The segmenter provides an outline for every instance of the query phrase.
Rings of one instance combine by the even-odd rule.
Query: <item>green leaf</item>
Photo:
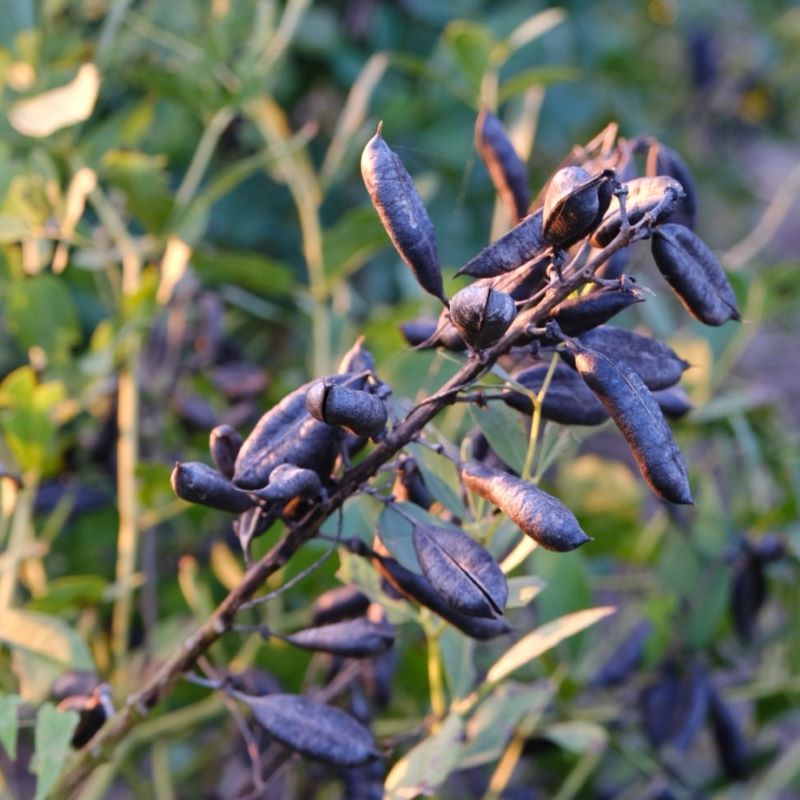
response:
[[[490,683],[498,683],[513,672],[537,658],[567,638],[583,630],[616,611],[614,606],[605,606],[581,611],[561,617],[534,630],[518,641],[501,656],[490,669],[485,680]]]
[[[17,216],[4,213],[0,215],[0,243],[10,243],[17,242],[30,236],[31,230],[29,226],[24,220]]]
[[[513,577],[508,579],[508,586],[509,594],[507,604],[507,608],[519,608],[527,606],[538,595],[540,591],[546,587],[546,583],[540,577],[531,575],[524,575]]]
[[[293,285],[293,271],[290,265],[252,252],[197,250],[192,255],[191,264],[204,283],[211,286],[225,283],[232,284],[251,291],[261,296],[272,296],[289,294]]]
[[[324,231],[323,238],[324,262],[330,283],[336,283],[362,267],[368,259],[388,245],[390,241],[379,219],[371,205],[352,209],[341,216],[334,226]]]
[[[451,626],[447,626],[443,630],[438,640],[443,668],[451,696],[455,698],[466,696],[474,687],[477,677],[477,673],[474,662],[475,641]]]
[[[552,687],[546,684],[527,685],[511,681],[499,686],[482,702],[470,718],[466,729],[467,741],[458,768],[465,769],[493,762],[501,756],[514,731],[522,720],[529,714],[543,711],[550,701],[553,691]]]
[[[0,641],[11,647],[33,653],[67,668],[81,670],[94,670],[94,665],[87,646],[74,630],[59,618],[48,616],[37,612],[15,609],[6,609],[0,618]]]
[[[484,74],[489,66],[491,54],[495,42],[488,30],[483,26],[477,23],[465,20],[457,20],[448,24],[442,36],[443,43],[450,54],[459,70],[467,80],[475,92],[479,91]]]
[[[48,583],[46,593],[32,599],[26,606],[31,610],[46,613],[56,613],[65,609],[82,608],[98,605],[108,600],[107,593],[108,582],[100,576],[94,575],[68,575],[53,580]]]
[[[413,526],[409,520],[399,514],[392,505],[384,509],[379,518],[377,524],[378,533],[381,540],[394,558],[408,569],[418,574],[423,574],[418,561],[412,539],[413,531]],[[398,503],[397,507],[407,510],[411,504],[407,503]]]
[[[434,498],[459,518],[468,518],[468,513],[459,495],[460,483],[457,472],[452,462],[445,458],[420,445],[412,445],[409,449],[413,454],[428,489]]]
[[[502,82],[499,90],[498,99],[501,104],[532,87],[547,86],[555,83],[573,81],[577,80],[580,75],[579,71],[573,67],[562,65],[549,65],[527,69],[519,72]]]
[[[598,754],[605,749],[608,737],[604,728],[592,722],[575,720],[553,724],[541,731],[541,735],[553,742],[563,749],[579,754],[588,752]]]
[[[451,713],[445,720],[437,733],[419,743],[393,766],[387,777],[384,786],[384,800],[412,800],[421,794],[432,795],[443,784],[451,772],[459,765],[463,746],[464,720],[459,716]]]
[[[31,764],[31,770],[37,777],[35,800],[44,800],[55,785],[70,751],[70,742],[78,722],[78,714],[72,710],[64,712],[58,711],[52,703],[46,703],[38,710],[35,729],[35,749]]]
[[[470,405],[469,412],[473,420],[481,429],[492,448],[503,461],[518,473],[522,473],[527,449],[529,436],[520,414],[503,404],[493,403],[490,408],[482,409]]]
[[[13,761],[16,759],[16,749],[18,726],[18,709],[22,702],[21,698],[17,695],[0,695],[0,744],[5,750],[10,760]]]

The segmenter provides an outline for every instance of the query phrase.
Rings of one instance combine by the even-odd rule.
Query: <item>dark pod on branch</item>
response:
[[[458,330],[451,321],[448,310],[444,308],[438,320],[426,319],[414,320],[401,324],[401,332],[408,343],[416,349],[428,349],[441,346],[448,350],[455,352],[460,352],[466,349],[467,345]]]
[[[450,309],[450,318],[466,342],[475,349],[483,349],[496,343],[506,332],[516,316],[516,305],[510,295],[485,285],[471,285],[461,290],[452,297]]]
[[[737,559],[734,569],[733,581],[731,587],[731,612],[736,632],[741,641],[748,643],[753,639],[757,629],[758,615],[768,595],[768,585],[763,561],[761,561],[749,546]]]
[[[369,606],[371,600],[354,586],[340,586],[324,592],[315,598],[312,609],[312,625],[317,626],[327,625],[335,622],[360,616],[364,614]]]
[[[79,749],[88,743],[104,724],[107,719],[115,713],[111,698],[110,687],[105,682],[94,688],[89,694],[80,694],[68,695],[61,700],[56,708],[60,711],[75,711],[78,715],[78,723],[72,736],[70,743],[73,748]]]
[[[719,762],[726,775],[732,780],[745,780],[751,771],[751,756],[750,749],[739,724],[729,707],[724,701],[715,688],[711,686],[709,696],[709,716]]]
[[[243,442],[242,438],[238,431],[230,425],[224,424],[217,426],[211,430],[209,438],[209,447],[212,458],[219,472],[229,480],[233,478],[235,467],[236,458]]]
[[[584,532],[573,514],[563,503],[534,485],[512,475],[475,463],[464,465],[461,473],[465,486],[469,489],[495,505],[502,511],[526,534],[530,536],[546,549],[562,552],[570,551],[592,540]]]
[[[455,609],[468,615],[489,618],[502,615],[508,598],[508,589],[505,576],[496,561],[487,550],[466,534],[454,529],[439,526],[416,524],[413,533],[413,543],[422,571],[436,591]]]
[[[549,385],[541,404],[541,413],[544,418],[563,425],[579,425],[592,426],[601,424],[609,418],[605,408],[577,374],[566,366],[558,364],[554,371]],[[536,394],[540,391],[548,371],[548,364],[541,363],[523,370],[513,375],[514,380]],[[529,396],[510,387],[504,391],[504,403],[528,415],[533,415],[533,402]]]
[[[400,502],[410,502],[427,510],[433,505],[434,499],[425,483],[423,476],[414,458],[407,456],[401,459],[398,465],[396,477],[392,489],[392,493],[395,499]]]
[[[216,470],[201,462],[184,462],[175,464],[171,477],[171,485],[177,496],[187,501],[234,513],[241,513],[255,506],[254,500],[246,493],[240,490]]]
[[[638,669],[644,659],[646,642],[652,631],[652,624],[647,620],[643,620],[629,633],[606,662],[602,664],[591,680],[591,685],[597,687],[620,685],[632,674]]]
[[[306,408],[313,418],[328,425],[339,426],[358,436],[375,437],[384,430],[388,418],[388,414],[384,404],[379,397],[362,390],[346,388],[326,379],[321,379],[311,384],[306,395]]]
[[[579,350],[575,357],[575,366],[583,379],[604,405],[626,440],[648,485],[662,498],[676,504],[692,504],[686,464],[658,405],[638,374],[598,353]]]
[[[305,629],[290,635],[280,636],[286,641],[300,648],[353,658],[365,658],[374,656],[384,652],[392,646],[396,636],[394,628],[390,624],[371,622],[363,617]]]
[[[652,250],[656,265],[686,309],[693,317],[708,325],[719,326],[732,319],[740,320],[736,297],[724,271],[714,255],[701,239],[683,225],[667,224],[658,227],[653,233]]]
[[[660,206],[658,218],[653,220],[653,224],[667,220],[675,210],[679,201],[685,194],[682,185],[676,180],[668,176],[660,176],[636,178],[623,184],[628,191],[625,202],[627,217],[631,225],[637,224],[648,214]],[[622,220],[619,202],[615,195],[610,204],[608,211],[594,233],[590,243],[597,247],[605,247],[614,239],[621,230]],[[666,200],[664,205],[659,205]]]
[[[666,175],[678,180],[686,194],[678,205],[672,217],[674,221],[693,229],[696,221],[698,195],[695,182],[690,169],[678,153],[660,142],[653,142],[648,150],[647,163],[647,169],[648,175]]]
[[[294,498],[299,498],[305,500],[313,500],[319,497],[322,489],[320,479],[315,471],[286,463],[278,466],[271,472],[268,485],[251,493],[261,499],[271,502],[285,503]]]
[[[655,391],[652,394],[663,414],[667,417],[674,419],[678,419],[686,415],[692,408],[691,402],[685,390],[679,386],[674,386],[666,389]]]
[[[475,139],[476,149],[486,165],[498,195],[507,209],[513,220],[517,222],[526,215],[530,200],[527,169],[516,151],[499,119],[491,112],[484,110],[478,116],[475,127]]]
[[[343,767],[358,766],[380,757],[369,731],[352,717],[339,709],[318,703],[302,696],[286,694],[273,694],[261,697],[256,697],[235,693],[235,697],[248,705],[256,721],[275,739],[289,749],[311,758],[331,765]]]
[[[645,297],[632,278],[623,275],[618,286],[606,286],[597,291],[563,301],[552,309],[549,319],[556,321],[564,334],[568,336],[579,336],[596,327],[603,324],[624,310],[637,303],[644,301]]]
[[[412,271],[421,287],[447,305],[437,251],[434,226],[409,174],[400,159],[388,146],[381,136],[379,125],[377,133],[366,145],[361,158],[361,169],[364,182],[373,204],[396,249]]]

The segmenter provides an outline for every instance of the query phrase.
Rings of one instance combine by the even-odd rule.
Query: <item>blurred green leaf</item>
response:
[[[472,420],[479,426],[492,448],[503,461],[518,473],[522,473],[527,449],[529,436],[522,419],[522,415],[501,403],[492,403],[488,408],[482,409],[470,404],[469,411]]]
[[[329,282],[332,286],[363,266],[371,256],[391,243],[377,215],[371,206],[363,206],[350,210],[340,217],[334,226],[323,232],[324,261]]]
[[[451,626],[446,626],[439,637],[438,641],[444,672],[451,697],[458,698],[465,696],[473,687],[477,677],[477,673],[474,662],[475,641]]]
[[[290,265],[256,253],[244,252],[219,251],[204,249],[200,249],[193,252],[191,263],[197,273],[206,284],[212,286],[224,283],[229,283],[247,289],[261,296],[271,297],[287,294],[293,287],[293,272]]]
[[[0,640],[10,647],[28,651],[61,665],[65,668],[80,670],[94,670],[93,662],[87,646],[74,629],[58,618],[32,611],[16,609],[6,609],[0,617]]]
[[[467,80],[476,96],[480,90],[482,79],[490,63],[491,52],[494,45],[494,40],[487,28],[479,23],[466,20],[457,20],[448,24],[442,36],[442,41],[461,73]]]
[[[547,66],[536,67],[521,71],[502,81],[499,91],[498,100],[503,103],[535,86],[549,86],[550,84],[577,80],[580,75],[579,71],[572,67],[564,65],[549,65]]]
[[[598,754],[605,749],[608,739],[608,735],[605,729],[596,723],[578,720],[556,723],[548,726],[541,731],[542,736],[552,741],[563,749],[576,753],[584,753],[588,752]]]
[[[18,726],[18,710],[23,700],[17,695],[12,695],[0,694],[0,743],[11,761],[16,760],[16,750]]]
[[[78,714],[72,710],[63,712],[59,711],[50,703],[45,703],[37,712],[35,731],[35,749],[31,764],[31,770],[37,777],[35,800],[45,800],[56,782],[70,752],[70,742],[78,723]]]

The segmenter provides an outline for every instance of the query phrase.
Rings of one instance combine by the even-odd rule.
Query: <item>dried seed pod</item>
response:
[[[679,203],[672,217],[674,221],[693,229],[696,221],[698,191],[690,169],[682,158],[674,150],[659,142],[653,142],[648,152],[647,165],[647,175],[667,175],[679,181],[685,193],[684,197]]]
[[[652,251],[658,269],[668,282],[688,312],[695,318],[708,325],[719,326],[731,319],[740,320],[736,297],[724,271],[714,255],[701,239],[683,225],[668,224],[660,226],[653,232]]]
[[[400,327],[404,337],[409,344],[417,349],[429,349],[441,346],[454,352],[462,352],[467,346],[460,334],[450,320],[449,314],[445,308],[438,320],[426,319],[420,319],[402,323]]]
[[[496,505],[526,534],[530,536],[546,549],[561,552],[573,550],[591,540],[583,531],[572,512],[556,498],[544,492],[534,485],[502,471],[492,469],[482,464],[470,463],[462,468],[461,476],[466,487]]]
[[[234,513],[240,513],[252,508],[255,504],[248,494],[240,490],[218,472],[207,465],[199,462],[176,463],[171,476],[171,485],[177,496],[187,501]]]
[[[709,700],[709,714],[719,762],[727,776],[732,780],[745,780],[751,771],[751,756],[749,747],[739,724],[728,706],[715,689],[711,686]]]
[[[786,547],[786,543],[782,537],[774,534],[767,534],[753,544],[752,548],[753,556],[762,563],[766,564],[784,558],[787,552]]]
[[[392,494],[398,502],[410,502],[427,510],[433,505],[434,499],[426,485],[424,479],[415,459],[408,456],[401,459],[398,465],[396,477],[392,489]]]
[[[652,392],[653,396],[662,412],[665,416],[674,419],[678,419],[686,415],[692,408],[691,402],[685,390],[679,386],[674,386],[669,388]]]
[[[638,374],[622,366],[616,365],[603,355],[580,350],[575,357],[575,366],[583,379],[601,401],[624,436],[648,485],[662,498],[676,504],[692,504],[686,465],[658,405]]]
[[[367,144],[361,157],[361,169],[364,182],[373,204],[397,251],[412,271],[421,287],[447,305],[447,299],[444,293],[441,269],[438,258],[434,226],[410,176],[399,158],[388,146],[381,136],[380,125],[375,135]]]
[[[543,217],[543,233],[545,241],[557,249],[566,249],[584,237],[596,227],[609,207],[613,193],[614,182],[612,173],[603,173],[592,178],[586,170],[576,166],[568,166],[557,171],[551,180],[544,198]]]
[[[452,297],[450,311],[450,318],[466,342],[475,349],[483,349],[496,343],[508,329],[516,315],[516,305],[510,295],[487,286],[471,285],[461,290]]]
[[[339,709],[318,703],[302,696],[286,694],[273,694],[261,697],[255,697],[236,693],[235,696],[249,706],[257,722],[275,739],[288,748],[316,760],[336,766],[356,766],[380,757],[370,732],[352,717]]]
[[[542,414],[544,418],[563,425],[581,425],[590,426],[599,425],[609,418],[604,407],[582,380],[574,371],[565,366],[558,364],[555,369],[547,391],[542,402]],[[514,380],[536,394],[540,391],[548,371],[548,364],[538,364],[513,374]],[[504,392],[504,402],[527,415],[533,415],[533,404],[530,397],[509,387]]]
[[[306,500],[313,500],[319,497],[322,489],[319,476],[315,471],[298,467],[289,463],[280,465],[270,472],[269,482],[267,486],[251,493],[267,501],[285,503],[296,497]]]
[[[326,379],[320,379],[311,385],[306,396],[306,407],[312,417],[329,425],[340,426],[358,436],[375,437],[384,430],[388,417],[386,409],[380,398],[365,391],[346,388],[330,382]]]
[[[369,598],[353,586],[341,586],[326,591],[317,596],[313,604],[311,622],[313,626],[326,625],[346,619],[360,616],[365,613],[370,604]]]
[[[57,710],[62,711],[75,711],[78,715],[78,723],[72,736],[70,743],[73,748],[78,749],[86,745],[100,729],[108,718],[115,713],[111,698],[110,687],[105,683],[101,683],[89,694],[70,695],[65,697],[58,703]]]
[[[659,204],[669,196],[668,202],[661,210],[655,223],[667,220],[675,210],[679,201],[684,197],[684,189],[678,181],[668,176],[661,175],[652,177],[635,178],[623,184],[629,190],[626,199],[626,211],[630,224],[636,224],[648,213],[654,211]],[[621,228],[621,217],[618,199],[615,195],[611,201],[607,212],[591,239],[591,244],[596,247],[605,247],[616,237]]]
[[[479,279],[474,285],[481,284],[484,280],[495,289],[508,293],[516,301],[522,301],[527,300],[543,287],[547,274],[547,269],[551,262],[551,256],[545,256],[526,264],[510,272],[499,275],[494,278]]]
[[[394,628],[388,623],[383,624],[369,621],[363,618],[356,618],[317,627],[308,628],[290,635],[282,636],[284,640],[300,648],[353,658],[365,658],[374,656],[384,652],[392,646],[396,636]]]
[[[422,571],[436,591],[455,609],[470,616],[493,617],[502,615],[508,596],[508,588],[504,574],[495,560],[481,545],[461,531],[439,526],[418,524],[414,526],[413,543]]]
[[[486,165],[498,195],[506,207],[513,220],[517,222],[527,214],[527,209],[530,204],[530,192],[526,167],[516,151],[499,119],[488,110],[483,110],[477,118],[475,128],[475,139],[476,149]]]
[[[399,327],[402,334],[407,343],[413,347],[428,346],[435,347],[436,343],[433,338],[437,331],[437,321],[432,318],[420,318],[401,323]]]
[[[738,558],[734,571],[733,581],[731,587],[730,608],[736,632],[741,641],[747,643],[752,641],[756,632],[759,612],[768,596],[768,588],[763,560],[758,559],[749,549]]]
[[[623,275],[618,286],[604,287],[598,291],[566,300],[554,307],[550,312],[549,319],[556,321],[564,334],[568,336],[579,336],[604,323],[630,306],[645,300],[644,295],[632,278]]]
[[[268,373],[263,369],[252,364],[241,362],[230,362],[215,366],[211,371],[211,379],[215,387],[228,399],[234,401],[259,395],[266,390],[269,380]]]
[[[233,478],[235,467],[236,458],[243,442],[242,438],[238,431],[230,425],[224,424],[211,429],[209,439],[209,447],[212,458],[219,472],[229,480]]]
[[[638,669],[644,658],[646,642],[652,631],[652,625],[648,620],[644,620],[637,624],[612,655],[598,670],[593,677],[590,685],[597,687],[615,686],[621,684],[633,673]]]
[[[475,277],[494,277],[516,269],[542,255],[547,246],[544,240],[542,222],[544,212],[540,209],[525,217],[509,231],[481,251],[457,271],[456,275],[467,275]]]
[[[689,363],[678,357],[676,353],[664,342],[609,325],[602,325],[580,336],[579,340],[586,348],[600,352],[616,363],[636,372],[648,388],[652,390],[666,389],[678,383],[684,371],[689,367]],[[566,360],[573,361],[572,354],[566,352]]]
[[[356,341],[343,357],[339,365],[337,372],[341,374],[354,373],[361,373],[365,372],[374,374],[376,371],[376,364],[373,356],[364,346],[365,337],[363,335],[358,337]]]

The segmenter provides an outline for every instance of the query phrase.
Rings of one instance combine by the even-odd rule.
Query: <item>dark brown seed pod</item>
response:
[[[676,353],[664,342],[609,325],[603,325],[595,328],[580,336],[579,340],[586,348],[600,352],[617,364],[621,364],[637,373],[649,389],[654,390],[666,389],[678,383],[684,371],[689,367],[689,363],[678,357]],[[569,363],[573,360],[571,353],[567,352],[566,357]]]
[[[516,315],[516,306],[514,300],[506,293],[484,285],[471,285],[457,292],[451,299],[450,318],[466,342],[475,349],[483,349],[496,343],[508,329]]]
[[[592,178],[587,171],[578,166],[568,166],[557,171],[551,180],[544,198],[543,217],[543,233],[545,241],[557,249],[566,249],[584,237],[596,227],[609,207],[613,193],[613,173],[603,173]]]
[[[695,182],[690,169],[678,153],[662,143],[655,141],[650,146],[647,156],[647,174],[652,176],[659,175],[667,175],[679,181],[685,193],[684,197],[679,203],[672,217],[674,221],[693,229],[696,221],[698,195]]]
[[[278,466],[270,473],[268,486],[251,493],[265,501],[285,503],[294,498],[313,500],[319,497],[322,489],[319,475],[314,471],[286,463]]]
[[[357,618],[302,630],[290,635],[281,636],[282,639],[300,648],[352,658],[367,658],[383,653],[393,645],[396,634],[394,628],[388,623],[381,624],[362,618]]]
[[[752,641],[756,633],[759,613],[768,596],[768,588],[763,561],[759,560],[749,549],[738,558],[735,566],[730,599],[730,609],[737,635],[742,642],[747,643]]]
[[[713,736],[717,751],[718,759],[726,775],[732,780],[745,780],[751,771],[751,758],[750,749],[739,724],[728,706],[716,690],[712,687],[710,691],[709,702],[709,714]]]
[[[401,324],[401,331],[409,344],[416,349],[430,349],[441,346],[448,350],[455,352],[460,352],[466,350],[467,346],[457,329],[452,323],[447,309],[443,309],[438,320],[427,319],[415,320]]]
[[[352,717],[339,709],[318,703],[302,696],[286,694],[274,694],[258,697],[235,693],[235,697],[248,705],[258,723],[275,739],[289,749],[316,760],[339,767],[358,766],[379,757],[371,733]]]
[[[427,487],[418,465],[414,458],[406,456],[401,459],[398,465],[397,472],[392,491],[394,498],[399,502],[410,502],[427,510],[433,505],[434,499]]]
[[[388,146],[381,136],[381,126],[367,144],[361,157],[361,169],[364,182],[373,204],[397,251],[411,269],[421,287],[447,305],[447,298],[444,292],[441,269],[438,258],[434,226],[410,176],[399,158]]]
[[[445,527],[419,524],[414,526],[413,543],[421,568],[435,590],[455,609],[470,616],[493,617],[502,615],[508,596],[508,588],[504,574],[495,560],[481,545],[461,531]]]
[[[653,232],[652,251],[658,269],[668,282],[688,312],[695,318],[708,325],[719,326],[732,319],[740,320],[736,297],[724,271],[714,255],[701,239],[683,225],[668,224],[660,226]]]
[[[341,586],[326,591],[319,595],[315,600],[312,607],[312,616],[311,621],[313,626],[322,626],[363,615],[366,611],[370,604],[369,598],[353,586]]]
[[[171,476],[171,485],[177,496],[187,501],[234,513],[241,513],[253,507],[255,503],[249,495],[236,487],[221,474],[204,463],[196,462],[176,463]]]
[[[652,631],[652,624],[648,621],[643,619],[622,642],[609,659],[600,667],[591,680],[590,685],[597,687],[613,686],[621,684],[638,669],[644,659],[646,642]]]
[[[652,393],[662,412],[665,416],[674,419],[678,419],[686,415],[692,408],[691,402],[685,390],[679,386],[674,386],[667,389],[659,390]]]
[[[508,273],[502,274],[494,278],[476,280],[475,285],[487,281],[493,288],[510,294],[515,301],[522,301],[527,300],[543,287],[547,274],[547,269],[551,262],[551,256],[544,256],[531,263],[527,263]]]
[[[311,384],[306,396],[306,407],[313,418],[329,425],[342,427],[357,436],[375,437],[384,430],[388,417],[386,409],[380,398],[365,391],[342,387],[323,378]]]
[[[492,181],[498,194],[513,220],[517,222],[527,214],[527,209],[530,204],[530,191],[526,167],[516,151],[499,119],[488,110],[483,110],[477,118],[475,128],[475,142],[477,151],[485,163]]]
[[[542,227],[543,211],[539,209],[525,217],[509,231],[481,251],[457,271],[456,275],[467,275],[475,277],[494,277],[518,268],[542,255],[547,246],[544,240]]]
[[[579,336],[604,323],[629,307],[645,300],[644,294],[635,284],[632,278],[623,275],[618,286],[608,286],[594,292],[566,300],[554,307],[549,315],[549,319],[556,321],[564,334],[568,336]]]
[[[212,458],[217,468],[222,475],[230,480],[234,476],[236,458],[243,442],[242,436],[231,425],[223,424],[212,429],[209,438],[209,447]]]
[[[572,512],[560,501],[532,484],[502,471],[492,469],[481,464],[469,463],[462,468],[461,476],[466,487],[494,504],[509,517],[520,530],[537,541],[543,548],[560,552],[568,552],[592,540],[583,531]]]
[[[591,426],[600,425],[609,418],[604,407],[582,380],[572,369],[559,364],[556,367],[543,400],[541,413],[544,418],[563,425],[578,425]],[[540,391],[548,370],[548,364],[537,364],[513,375],[514,380],[536,394]],[[512,388],[504,390],[504,402],[527,415],[533,415],[533,404],[530,397]]]
[[[78,723],[72,736],[70,743],[73,748],[77,749],[81,748],[88,743],[104,724],[107,719],[115,713],[108,684],[104,683],[97,686],[89,695],[72,695],[65,697],[58,703],[57,710],[62,711],[75,711],[78,715]]]
[[[623,366],[617,365],[598,353],[579,351],[575,357],[576,368],[591,390],[597,395],[624,436],[648,485],[662,498],[676,504],[692,504],[686,464],[656,401],[637,374]]]
[[[684,197],[684,189],[678,181],[668,176],[660,175],[659,176],[638,178],[625,182],[624,186],[629,190],[626,199],[626,211],[630,224],[636,224],[648,213],[652,212],[669,194],[669,200],[662,208],[655,223],[667,220],[675,210],[679,201]],[[611,200],[608,210],[591,239],[591,244],[596,247],[605,247],[616,237],[621,228],[621,219],[619,203],[615,195]]]

